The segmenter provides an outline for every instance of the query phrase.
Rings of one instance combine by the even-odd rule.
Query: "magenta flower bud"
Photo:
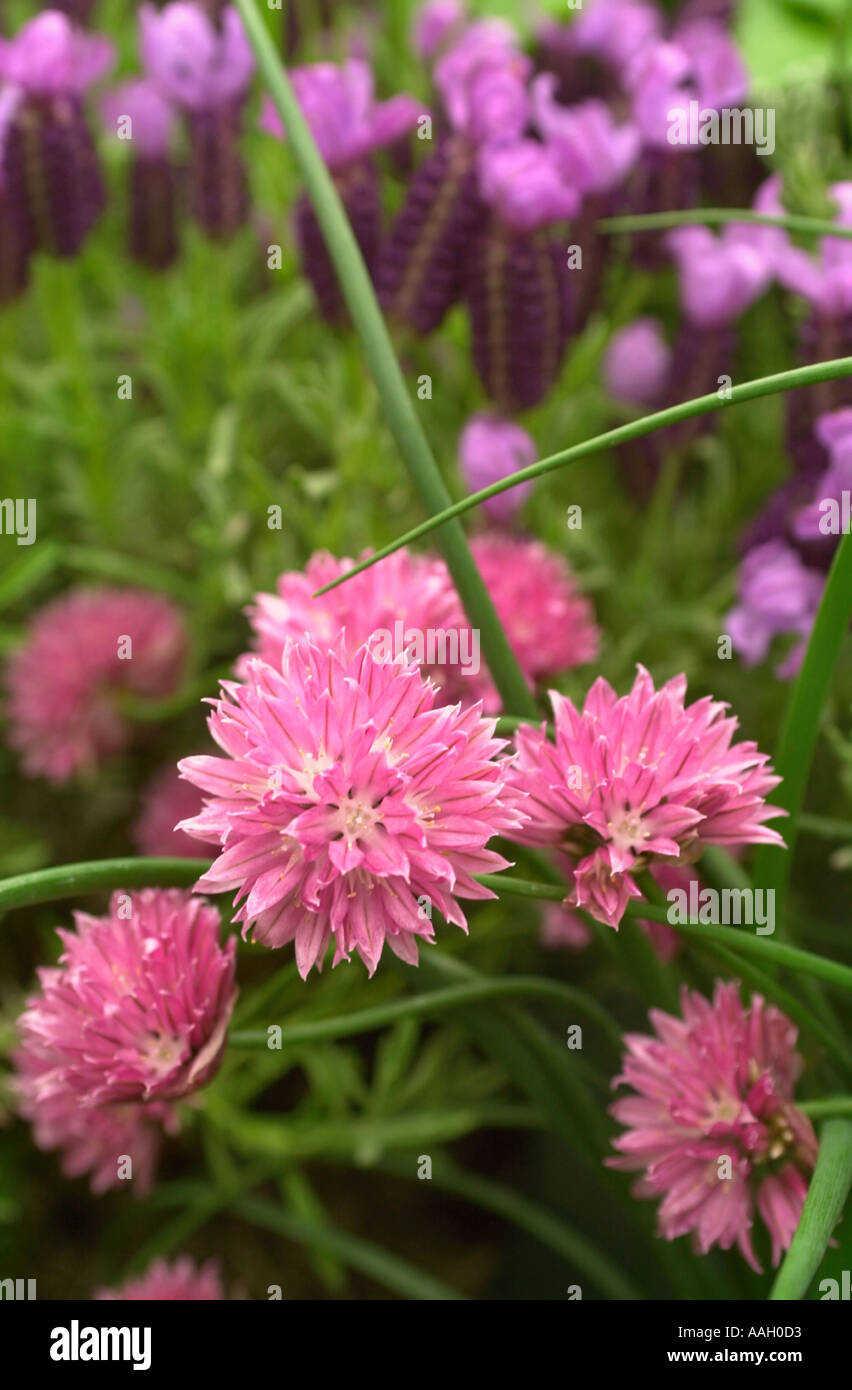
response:
[[[470,492],[476,492],[535,462],[538,455],[535,442],[527,432],[514,422],[487,415],[477,415],[470,420],[462,432],[459,442],[459,463],[463,479]],[[500,524],[510,523],[533,490],[533,483],[529,480],[482,503],[481,511],[490,519]]]
[[[74,256],[105,205],[105,194],[99,162],[83,106],[83,95],[87,87],[104,73],[113,61],[113,49],[108,40],[78,31],[64,13],[50,9],[36,16],[12,40],[0,40],[0,74],[15,92],[14,105],[7,106],[3,158],[4,197],[17,224],[11,255],[13,261],[37,247],[61,256]]]
[[[177,177],[170,155],[174,120],[173,109],[157,87],[149,81],[139,79],[128,83],[108,94],[101,104],[102,115],[111,132],[128,143],[132,152],[128,173],[128,184],[130,209],[129,230],[130,251],[133,258],[153,268],[162,269],[174,261],[178,250],[176,209]]]
[[[614,399],[634,405],[654,406],[663,398],[668,384],[672,355],[664,336],[659,321],[650,317],[639,317],[613,334],[602,366],[607,390]]]

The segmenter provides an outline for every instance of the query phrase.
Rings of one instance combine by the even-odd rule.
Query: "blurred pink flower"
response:
[[[113,135],[118,135],[118,122],[123,119],[129,119],[128,133],[120,138],[127,139],[133,151],[143,158],[162,158],[167,155],[171,141],[174,123],[173,108],[155,85],[150,80],[136,79],[127,82],[105,94],[101,102],[101,116]]]
[[[48,98],[66,95],[79,95],[114,65],[115,47],[106,37],[88,34],[73,24],[68,16],[57,10],[45,9],[24,25],[12,39],[0,38],[0,76],[13,86],[36,98]]]
[[[212,736],[228,757],[192,757],[179,764],[182,773],[209,795],[204,812],[181,827],[207,840],[213,831],[224,849],[197,886],[219,892],[237,889],[238,919],[258,940],[275,947],[294,941],[298,968],[303,977],[322,962],[329,943],[335,941],[334,965],[356,950],[372,975],[386,943],[406,963],[417,964],[417,939],[433,940],[432,907],[448,921],[467,929],[457,898],[493,898],[472,875],[503,869],[508,861],[484,847],[492,836],[514,830],[524,820],[514,798],[505,798],[504,742],[493,737],[494,722],[482,719],[478,708],[435,707],[435,687],[424,681],[417,666],[399,660],[379,661],[366,646],[349,655],[343,640],[323,649],[307,639],[286,646],[279,671],[259,660],[246,663],[244,685],[226,681],[209,723]]]
[[[521,137],[529,121],[530,107],[527,83],[532,67],[531,61],[520,49],[517,36],[512,26],[499,19],[482,19],[471,24],[452,47],[438,61],[434,70],[434,80],[453,130],[465,135],[475,145],[513,143]]]
[[[542,73],[533,80],[531,91],[535,121],[566,183],[580,196],[610,192],[621,183],[635,163],[639,152],[640,141],[638,129],[632,123],[618,124],[606,103],[594,99],[566,107],[554,99],[558,81],[554,74]]]
[[[75,773],[88,770],[127,744],[131,731],[114,698],[119,690],[145,697],[162,697],[178,686],[185,659],[186,637],[182,616],[172,603],[159,595],[137,590],[75,589],[60,596],[36,615],[23,646],[11,655],[7,667],[9,742],[22,754],[24,771],[30,776],[43,775],[53,782],[63,782]]]
[[[740,1003],[738,982],[717,982],[712,1003],[696,992],[682,990],[682,1019],[655,1010],[649,1015],[657,1036],[627,1035],[623,1072],[612,1084],[629,1086],[638,1094],[616,1101],[610,1111],[627,1132],[613,1142],[623,1157],[607,1160],[610,1167],[643,1172],[634,1190],[637,1197],[663,1197],[659,1210],[660,1233],[669,1241],[691,1232],[695,1251],[705,1255],[715,1244],[726,1250],[735,1244],[751,1267],[760,1270],[751,1242],[755,1208],[771,1234],[773,1266],[789,1246],[800,1216],[818,1145],[810,1121],[793,1104],[794,1087],[802,1066],[795,1048],[797,1028],[776,1008],[755,994],[746,1010]]]
[[[197,814],[202,808],[202,799],[198,790],[181,778],[175,765],[169,764],[159,770],[144,791],[142,809],[134,828],[134,841],[140,853],[152,856],[197,857],[204,855],[196,840],[175,828],[179,822]]]
[[[580,712],[567,697],[551,692],[555,723],[555,744],[548,740],[545,728],[522,727],[515,738],[519,755],[510,772],[510,782],[529,797],[524,807],[529,819],[514,838],[528,845],[558,848],[574,861],[573,881],[565,901],[568,906],[579,907],[616,929],[630,899],[642,896],[633,876],[658,858],[673,862],[696,859],[705,845],[784,844],[779,835],[763,823],[782,812],[766,804],[765,796],[779,783],[754,742],[731,743],[738,721],[725,715],[726,706],[707,697],[685,707],[686,677],[678,675],[656,691],[648,671],[640,666],[631,692],[620,699],[602,677],[595,681]]]
[[[33,1107],[70,1095],[82,1111],[130,1103],[175,1100],[202,1087],[218,1070],[236,994],[234,983],[236,940],[232,935],[221,949],[218,943],[220,921],[217,909],[181,890],[146,889],[132,894],[114,893],[106,918],[75,912],[75,931],[57,931],[64,947],[58,966],[39,970],[41,993],[31,999],[19,1020],[22,1058],[30,1054],[39,1061],[38,1078],[31,1076],[29,1095]]]
[[[138,1278],[127,1281],[119,1290],[100,1289],[93,1294],[94,1300],[109,1301],[224,1301],[226,1297],[215,1261],[209,1261],[198,1268],[189,1256],[181,1256],[171,1263],[163,1259],[154,1260],[144,1274]]]

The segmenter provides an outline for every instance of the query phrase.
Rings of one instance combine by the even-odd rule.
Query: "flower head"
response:
[[[127,1281],[119,1290],[101,1289],[95,1292],[94,1299],[104,1301],[224,1301],[225,1295],[215,1261],[209,1261],[198,1268],[188,1256],[180,1256],[172,1264],[162,1259],[155,1260],[141,1277]]]
[[[574,216],[578,210],[580,200],[576,191],[564,181],[554,151],[536,140],[522,139],[510,144],[487,144],[479,154],[477,166],[482,196],[508,226],[520,231],[531,231],[549,223]]]
[[[706,227],[697,226],[680,228],[668,234],[666,242],[678,266],[680,295],[684,313],[691,324],[701,328],[717,328],[732,322],[763,293],[772,279],[774,266],[765,246],[747,233],[743,237],[737,225],[730,225],[717,237]]]
[[[509,776],[519,790],[530,794],[525,806],[529,821],[515,837],[524,844],[558,847],[575,862],[572,885],[565,902],[584,909],[609,926],[617,927],[630,898],[641,895],[633,875],[655,860],[695,860],[707,844],[734,846],[750,843],[784,843],[764,822],[780,812],[766,804],[765,797],[778,782],[754,742],[731,743],[738,721],[725,715],[726,706],[707,697],[685,707],[686,677],[675,677],[657,691],[648,672],[640,666],[631,692],[620,699],[602,677],[589,690],[582,712],[556,691],[551,694],[555,723],[555,743],[549,742],[544,728],[522,727],[517,736],[518,758]]]
[[[572,24],[569,32],[578,51],[596,56],[617,70],[623,69],[648,42],[658,37],[662,25],[659,8],[642,0],[595,0],[591,5],[584,5]]]
[[[380,103],[375,100],[372,72],[368,63],[359,59],[350,59],[340,65],[324,62],[295,69],[291,75],[295,93],[323,157],[332,171],[339,171],[375,150],[391,144],[414,127],[423,112],[423,106],[412,97],[400,94]],[[261,127],[279,138],[284,138],[285,131],[271,98],[267,97],[262,108]]]
[[[535,462],[538,453],[535,442],[525,429],[514,422],[485,414],[477,414],[469,421],[463,430],[459,442],[459,460],[461,472],[469,490],[475,492]],[[512,520],[532,490],[533,482],[529,480],[482,503],[482,512],[497,523],[506,523]]]
[[[537,126],[552,152],[564,180],[580,195],[609,192],[620,184],[634,164],[639,152],[639,132],[633,124],[617,125],[609,108],[604,102],[593,99],[568,107],[555,100],[557,78],[551,73],[542,73],[532,82],[532,102]]]
[[[465,20],[465,7],[460,0],[426,0],[418,9],[415,16],[412,31],[412,42],[415,50],[422,59],[431,59],[453,34],[457,32]]]
[[[335,941],[335,965],[356,950],[372,975],[386,943],[403,961],[416,964],[418,939],[433,940],[432,907],[454,924],[467,928],[458,899],[494,897],[472,875],[506,867],[507,861],[484,847],[492,836],[516,828],[523,818],[513,799],[504,797],[505,765],[498,757],[505,744],[493,737],[494,722],[482,719],[478,708],[435,707],[436,689],[405,659],[381,661],[364,645],[350,655],[343,638],[325,650],[306,639],[286,645],[280,671],[261,661],[246,662],[243,685],[227,681],[208,724],[225,757],[193,757],[179,764],[182,773],[209,795],[204,812],[181,827],[208,840],[214,831],[223,852],[199,883],[218,892],[237,889],[238,917],[257,939],[275,947],[293,941],[301,975],[322,964],[328,943]]]
[[[186,636],[181,615],[171,602],[159,596],[139,590],[75,589],[54,600],[36,616],[23,646],[11,655],[6,672],[10,742],[23,756],[24,771],[30,776],[43,775],[56,783],[91,767],[126,744],[131,730],[114,699],[120,690],[151,698],[167,695],[179,684],[186,651]]]
[[[32,1093],[34,1101],[49,1103],[53,1097],[72,1096],[81,1110],[182,1098],[204,1085],[218,1070],[234,1001],[235,940],[232,936],[223,948],[218,945],[219,914],[211,905],[180,890],[147,889],[133,894],[114,894],[106,918],[76,912],[74,932],[58,930],[64,949],[58,966],[39,970],[41,994],[31,999],[19,1022],[23,1053],[31,1052],[42,1065]]]
[[[138,849],[142,855],[173,857],[197,857],[203,853],[197,842],[183,832],[175,828],[179,822],[197,814],[201,810],[202,802],[199,791],[181,778],[174,764],[168,764],[157,772],[144,791],[141,811],[134,827],[133,838]]]
[[[30,96],[42,98],[81,94],[112,66],[116,54],[111,42],[102,36],[86,34],[71,22],[68,16],[60,11],[48,9],[36,15],[11,39],[0,38],[0,77]]]
[[[531,61],[520,51],[514,29],[500,20],[484,19],[470,25],[458,41],[435,65],[434,79],[452,128],[463,134],[475,145],[513,143],[521,137],[529,120],[530,108],[527,80],[531,69]]]
[[[604,374],[607,390],[614,399],[639,405],[654,405],[662,398],[670,372],[672,353],[664,337],[659,321],[650,317],[640,317],[630,322],[612,336],[604,361]]]
[[[772,540],[748,550],[740,568],[738,602],[724,620],[733,645],[748,667],[764,661],[774,637],[783,634],[795,634],[799,639],[776,672],[782,678],[792,678],[799,669],[824,587],[824,574],[806,566],[796,551],[782,540]]]
[[[159,11],[150,3],[142,5],[139,16],[141,57],[147,74],[169,100],[191,111],[213,109],[242,99],[246,93],[255,67],[254,56],[238,12],[230,4],[224,8],[218,29],[200,6],[187,0],[177,0]]]
[[[101,103],[101,114],[114,133],[118,131],[120,121],[129,120],[129,135],[132,149],[145,158],[163,158],[168,152],[171,141],[174,118],[172,106],[153,83],[142,78],[127,82],[106,94]]]
[[[818,1146],[811,1124],[792,1101],[801,1063],[795,1048],[797,1028],[777,1009],[755,995],[746,1009],[741,1005],[738,982],[717,982],[712,1002],[685,988],[682,992],[682,1019],[655,1010],[649,1014],[656,1036],[627,1035],[623,1071],[612,1084],[630,1086],[636,1095],[616,1101],[611,1112],[627,1131],[614,1142],[622,1157],[608,1161],[611,1167],[643,1171],[635,1195],[663,1198],[658,1211],[661,1235],[670,1240],[691,1232],[696,1251],[705,1255],[715,1244],[726,1250],[736,1245],[753,1269],[760,1268],[751,1243],[755,1209],[771,1233],[773,1266],[788,1247],[800,1216]]]

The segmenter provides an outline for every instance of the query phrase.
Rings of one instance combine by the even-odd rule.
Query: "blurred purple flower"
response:
[[[520,138],[529,120],[530,110],[527,82],[532,66],[530,59],[519,50],[513,28],[499,20],[482,20],[470,26],[455,45],[435,65],[434,79],[451,126],[476,144],[493,143],[510,143]]]
[[[81,95],[89,86],[110,69],[115,59],[115,50],[111,41],[101,35],[87,35],[73,25],[65,13],[48,9],[35,16],[11,39],[0,39],[0,75],[29,96],[46,98],[69,95]]]
[[[672,356],[658,320],[646,316],[637,318],[614,334],[608,347],[603,366],[605,384],[608,392],[614,399],[637,405],[653,405],[661,400],[667,383]]]
[[[807,568],[796,551],[781,540],[768,542],[749,551],[742,562],[739,578],[739,601],[724,620],[735,650],[740,654],[746,666],[753,666],[765,659],[772,641],[777,635],[796,634],[801,638],[775,672],[781,679],[793,677],[799,669],[824,585],[824,576],[819,572]]]
[[[480,152],[477,163],[481,191],[485,201],[495,209],[506,224],[518,230],[531,230],[575,215],[579,206],[579,196],[562,178],[553,150],[533,139],[524,139],[509,145],[487,145]]]
[[[150,4],[142,4],[139,16],[141,57],[146,71],[171,101],[191,111],[201,111],[242,100],[245,96],[255,67],[254,55],[236,9],[229,5],[223,11],[219,30],[199,6],[186,0],[178,0],[158,11]]]
[[[417,10],[412,30],[412,43],[415,51],[421,59],[427,60],[432,58],[451,35],[464,21],[466,13],[465,7],[460,0],[428,0]]]
[[[740,236],[740,228],[730,223],[718,237],[706,226],[689,226],[676,229],[667,235],[666,244],[678,265],[681,306],[687,319],[697,327],[717,328],[732,322],[764,292],[773,278],[773,263],[753,238]]]
[[[608,192],[620,184],[636,160],[640,144],[638,128],[631,124],[617,125],[609,108],[603,101],[589,100],[571,107],[564,106],[555,100],[556,77],[544,72],[534,79],[531,90],[534,119],[541,134],[553,151],[564,179],[580,194]]]
[[[538,455],[535,441],[522,427],[511,421],[485,414],[473,416],[463,430],[459,442],[459,464],[468,491],[476,492],[535,462]],[[522,483],[484,502],[481,510],[491,520],[500,524],[510,523],[533,490],[531,481]]]
[[[172,136],[174,121],[173,108],[159,89],[149,80],[142,78],[129,81],[105,94],[101,102],[102,118],[114,135],[120,134],[118,122],[129,119],[128,134],[120,137],[131,141],[134,149],[143,157],[160,158],[167,154]]]

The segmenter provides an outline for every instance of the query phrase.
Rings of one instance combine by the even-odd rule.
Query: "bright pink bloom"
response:
[[[344,630],[351,653],[381,631],[393,632],[395,621],[401,620],[406,630],[450,629],[466,623],[444,562],[434,557],[415,555],[403,548],[317,599],[312,594],[353,567],[351,558],[337,559],[327,552],[314,553],[303,572],[286,572],[279,577],[276,595],[259,593],[249,615],[255,635],[256,653],[264,660],[279,670],[286,641],[308,635],[321,647],[332,647]],[[247,657],[243,657],[237,665],[237,674],[243,678]]]
[[[60,783],[80,771],[86,771],[127,744],[131,730],[113,698],[122,690],[147,698],[169,695],[179,684],[186,652],[186,635],[181,615],[169,599],[139,590],[76,589],[60,596],[37,614],[23,647],[11,656],[7,669],[9,741],[22,755],[25,773]]]
[[[199,791],[181,778],[175,766],[171,763],[158,772],[145,789],[141,812],[134,828],[134,841],[141,854],[150,856],[203,857],[204,852],[196,840],[175,828],[179,822],[199,813],[202,807],[202,799]]]
[[[746,1010],[740,1003],[738,982],[717,982],[712,1003],[696,992],[682,991],[682,1019],[654,1010],[649,1015],[657,1036],[627,1035],[623,1072],[612,1085],[628,1085],[638,1094],[615,1102],[610,1112],[628,1131],[613,1143],[624,1157],[607,1161],[614,1168],[644,1171],[634,1190],[637,1197],[664,1197],[659,1209],[660,1233],[669,1241],[691,1231],[695,1252],[706,1254],[715,1244],[726,1250],[735,1244],[753,1269],[760,1269],[750,1240],[756,1209],[771,1234],[773,1266],[788,1247],[799,1219],[818,1145],[810,1122],[793,1103],[794,1088],[802,1066],[795,1048],[797,1028],[776,1008],[755,994]]]
[[[564,559],[537,540],[498,533],[483,533],[471,541],[472,553],[516,658],[531,687],[559,673],[596,659],[600,637],[591,603],[579,593]],[[488,713],[499,712],[502,703],[486,670],[476,688],[476,698],[481,698]]]
[[[641,896],[633,875],[656,860],[694,861],[707,844],[739,846],[750,843],[784,844],[779,835],[763,823],[781,812],[766,804],[765,797],[780,781],[769,770],[767,757],[751,742],[731,744],[737,721],[725,715],[726,706],[707,697],[685,707],[686,676],[675,677],[656,692],[649,673],[640,665],[631,693],[620,699],[604,679],[595,680],[580,713],[568,698],[552,691],[556,738],[551,744],[544,728],[523,727],[517,734],[518,757],[509,777],[518,790],[530,794],[524,809],[530,819],[516,837],[521,843],[559,848],[575,862],[573,882],[565,903],[585,910],[616,929],[629,900]]]
[[[497,757],[506,745],[493,737],[494,722],[481,718],[479,708],[435,707],[436,688],[424,681],[416,664],[378,660],[366,646],[349,655],[342,639],[329,649],[305,640],[287,645],[279,672],[260,660],[246,663],[244,686],[226,681],[208,725],[227,758],[193,757],[179,764],[182,773],[211,796],[203,813],[181,827],[207,840],[214,831],[224,851],[198,884],[219,892],[237,889],[238,919],[259,940],[276,947],[294,941],[298,970],[305,977],[334,939],[334,965],[356,950],[372,975],[386,943],[404,962],[416,964],[418,938],[433,940],[432,909],[466,930],[466,921],[457,899],[494,897],[472,875],[505,868],[508,861],[484,847],[492,836],[516,829],[523,819],[514,799],[505,798],[506,763]]]
[[[576,910],[561,903],[551,902],[546,905],[542,914],[541,941],[546,948],[584,949],[593,937],[589,926]],[[668,965],[681,950],[681,939],[676,930],[666,922],[640,919],[637,924],[647,935],[661,961]],[[650,871],[657,884],[667,893],[672,889],[681,889],[688,892],[691,881],[702,884],[698,874],[689,866],[660,861],[652,866]],[[563,870],[569,881],[572,875],[571,862],[563,858]]]
[[[236,940],[231,936],[222,949],[218,944],[219,914],[211,905],[180,890],[147,889],[133,894],[114,893],[106,918],[75,912],[75,931],[58,930],[64,949],[58,966],[40,969],[41,994],[31,999],[19,1022],[23,1053],[31,1052],[42,1065],[30,1096],[35,1105],[71,1095],[81,1111],[136,1102],[168,1101],[184,1097],[204,1085],[218,1070],[236,994],[234,983]]]
[[[224,1301],[225,1294],[215,1261],[210,1261],[197,1268],[189,1256],[180,1256],[172,1264],[162,1259],[155,1260],[140,1278],[127,1281],[118,1291],[102,1289],[95,1292],[93,1299],[103,1301]]]

